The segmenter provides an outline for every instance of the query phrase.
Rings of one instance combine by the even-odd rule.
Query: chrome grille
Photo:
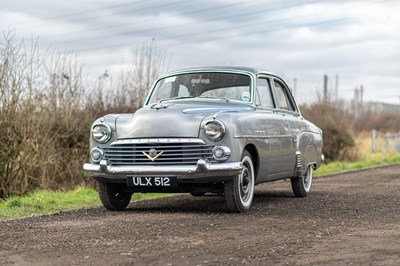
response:
[[[216,162],[212,154],[212,150],[214,146],[205,144],[201,141],[176,142],[170,141],[166,142],[132,141],[118,141],[111,144],[111,146],[103,147],[104,154],[110,165],[195,165],[200,158],[209,160],[211,162]],[[146,157],[143,152],[149,154],[151,149],[155,149],[157,153],[164,152],[153,161]]]

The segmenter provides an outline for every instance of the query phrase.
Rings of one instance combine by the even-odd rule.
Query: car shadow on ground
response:
[[[194,197],[189,194],[183,194],[175,196],[163,198],[148,200],[134,202],[129,205],[125,211],[125,212],[140,213],[174,213],[178,212],[183,213],[230,213],[227,208],[224,196],[222,195],[208,195],[200,197]],[[272,191],[256,191],[253,204],[259,206],[263,204],[280,203],[290,201],[295,198],[292,192],[288,190],[276,190]]]
[[[205,213],[209,212],[222,213],[226,213],[228,212],[226,208],[225,201],[223,196],[212,196],[194,197],[188,194],[183,194],[175,196],[157,199],[141,201],[131,203],[125,211],[128,212],[153,213],[153,212],[162,213],[174,213],[178,212],[183,213]]]

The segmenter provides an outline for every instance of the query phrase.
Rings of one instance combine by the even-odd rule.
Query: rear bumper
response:
[[[178,183],[188,183],[221,182],[230,180],[242,172],[243,166],[241,162],[223,163],[210,163],[203,159],[199,159],[196,165],[192,166],[117,166],[107,165],[107,161],[103,160],[98,164],[91,164],[87,163],[83,165],[83,169],[87,172],[94,178],[97,180],[105,182],[118,182],[116,183],[126,182],[126,176],[155,176],[172,175],[177,177]]]

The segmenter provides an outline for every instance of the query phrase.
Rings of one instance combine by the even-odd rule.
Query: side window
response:
[[[257,104],[263,107],[274,108],[273,98],[272,97],[270,84],[268,79],[266,78],[258,78],[257,81],[256,101],[256,105]]]
[[[282,84],[278,81],[274,80],[274,88],[273,88],[276,100],[277,108],[291,111],[295,111],[293,106],[291,102],[290,101],[285,88],[283,84]]]

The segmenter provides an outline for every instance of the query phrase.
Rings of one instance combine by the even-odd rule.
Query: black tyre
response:
[[[240,175],[236,176],[232,181],[226,182],[224,184],[224,190],[225,198],[229,211],[234,212],[240,213],[249,211],[253,201],[254,193],[255,179],[254,172],[254,167],[251,155],[246,149],[243,153],[241,162],[243,163],[243,169]]]
[[[130,202],[133,193],[125,192],[123,192],[123,185],[117,184],[98,182],[99,192],[99,196],[102,203],[105,208],[109,210],[115,211],[119,211],[123,210],[127,207]]]
[[[195,197],[200,197],[205,195],[207,193],[201,192],[192,192],[194,191],[190,192],[191,195]]]
[[[305,176],[295,177],[291,179],[292,190],[296,197],[305,197],[311,192],[313,175],[313,166],[309,165],[306,172]]]

